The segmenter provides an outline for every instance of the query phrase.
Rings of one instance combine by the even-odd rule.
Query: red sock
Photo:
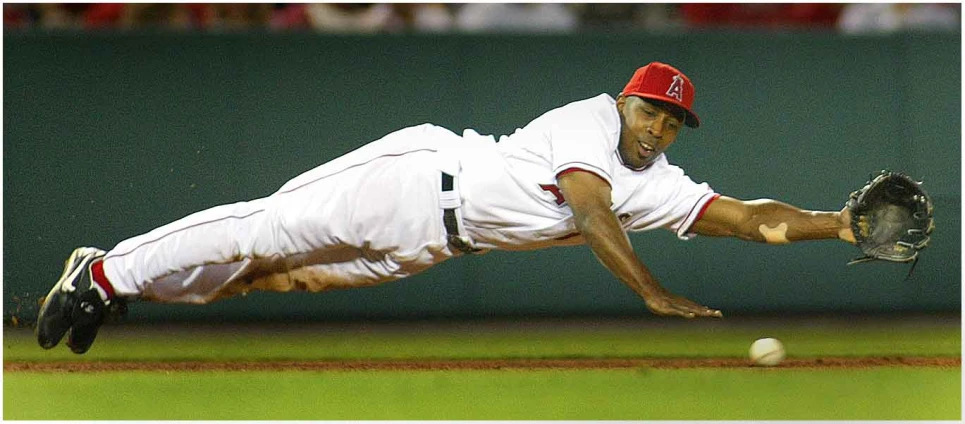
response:
[[[111,285],[104,272],[103,267],[103,260],[97,260],[96,262],[92,263],[91,268],[92,277],[93,281],[107,293],[108,299],[112,299],[115,294],[113,286]]]

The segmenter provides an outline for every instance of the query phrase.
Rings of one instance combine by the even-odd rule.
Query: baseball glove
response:
[[[921,187],[921,182],[916,182],[906,175],[883,170],[863,187],[851,193],[846,205],[851,215],[851,226],[857,245],[866,256],[850,261],[849,264],[878,260],[897,262],[917,262],[919,251],[926,247],[930,239],[929,235],[934,229],[932,200]]]

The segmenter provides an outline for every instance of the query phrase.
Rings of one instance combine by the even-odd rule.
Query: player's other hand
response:
[[[680,316],[685,318],[708,317],[723,318],[721,311],[704,306],[683,297],[671,293],[665,290],[661,290],[656,293],[653,293],[646,298],[645,302],[649,310],[655,314],[667,316]]]

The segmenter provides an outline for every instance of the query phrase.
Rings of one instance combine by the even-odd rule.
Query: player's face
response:
[[[621,125],[621,136],[618,149],[620,155],[625,165],[635,169],[643,168],[651,163],[673,143],[679,130],[683,124],[683,116],[675,116],[671,110],[635,96],[619,96],[617,100],[617,108],[620,113]]]

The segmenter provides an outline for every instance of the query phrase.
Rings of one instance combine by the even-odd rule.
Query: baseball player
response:
[[[671,65],[655,62],[639,68],[616,98],[603,94],[552,109],[499,141],[467,129],[460,135],[430,123],[402,129],[295,177],[268,197],[206,209],[122,242],[109,251],[86,247],[76,249],[41,307],[36,332],[40,346],[50,349],[65,336],[73,353],[88,351],[103,320],[118,305],[130,299],[203,304],[223,297],[255,290],[316,292],[332,288],[369,286],[407,277],[453,257],[481,253],[491,249],[520,250],[587,244],[604,266],[639,295],[654,314],[687,317],[722,317],[721,312],[663,289],[634,252],[625,232],[665,228],[685,240],[697,235],[727,236],[779,245],[799,240],[835,238],[854,243],[847,210],[824,212],[806,211],[771,199],[743,201],[718,194],[708,184],[694,182],[679,168],[669,163],[665,153],[684,126],[696,128],[700,122],[693,109],[695,91],[690,79]]]

